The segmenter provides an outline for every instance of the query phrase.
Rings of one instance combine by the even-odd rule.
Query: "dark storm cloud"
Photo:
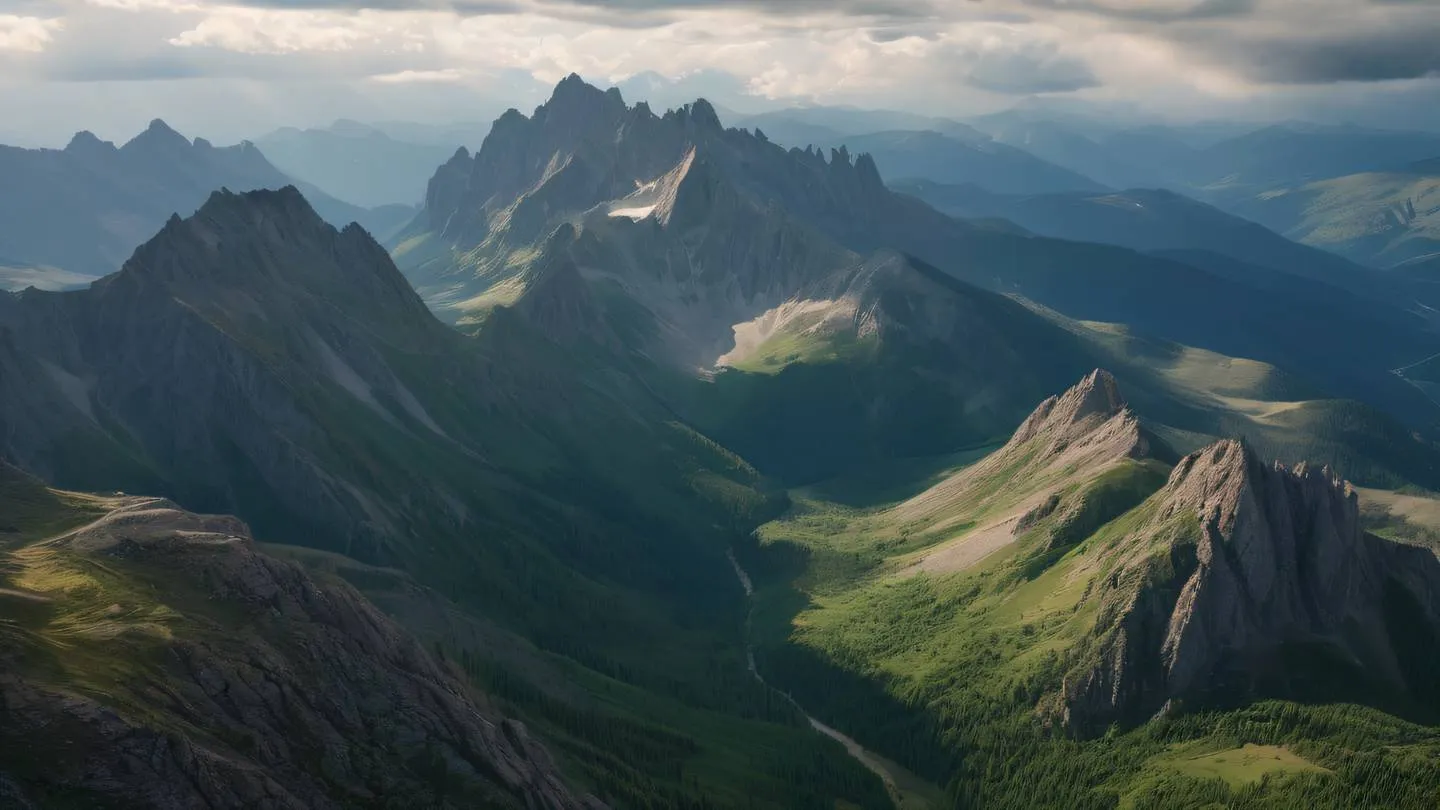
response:
[[[1362,82],[1418,78],[1440,74],[1440,23],[1432,27],[1382,32],[1377,34],[1294,41],[1275,41],[1255,43],[1232,54],[1248,65],[1247,74],[1256,79],[1270,82],[1303,84],[1357,81]],[[1412,0],[1383,0],[1389,3],[1409,2]]]
[[[934,0],[535,0],[528,2],[524,0],[233,0],[233,4],[259,8],[301,10],[375,10],[398,11],[436,10],[449,11],[468,16],[530,12],[551,13],[564,16],[569,12],[604,14],[613,22],[620,22],[615,17],[634,16],[660,24],[671,19],[668,13],[706,9],[747,9],[783,14],[827,12],[845,16],[905,20],[935,18],[941,16],[941,6]],[[984,0],[962,0],[967,4],[983,5]]]
[[[1094,0],[1022,0],[1023,4],[1038,10],[1075,12],[1128,21],[1158,23],[1235,18],[1248,16],[1257,9],[1257,0],[1195,0],[1187,6],[1173,7],[1118,7]]]

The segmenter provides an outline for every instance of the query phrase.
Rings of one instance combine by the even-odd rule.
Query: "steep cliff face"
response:
[[[54,494],[10,468],[0,469],[0,501],[7,514],[27,516],[22,525],[0,527],[0,600],[10,620],[0,632],[0,783],[40,807],[63,801],[154,807],[318,808],[370,803],[391,807],[597,808],[600,803],[571,793],[546,752],[521,725],[477,704],[476,698],[422,647],[345,583],[315,581],[299,567],[258,552],[246,526],[233,517],[195,515],[161,499]],[[53,537],[28,540],[36,526],[57,522],[77,526]]]
[[[1242,442],[1223,441],[1185,458],[1175,467],[1165,488],[1143,506],[1144,526],[1107,552],[1117,557],[1115,567],[1099,583],[1100,616],[1095,660],[1070,675],[1064,687],[1065,721],[1079,730],[1095,730],[1112,721],[1137,722],[1162,709],[1169,700],[1303,689],[1306,682],[1333,676],[1352,681],[1358,693],[1377,687],[1412,701],[1430,699],[1431,675],[1415,671],[1413,649],[1394,641],[1400,634],[1416,632],[1440,639],[1440,564],[1430,552],[1374,537],[1360,530],[1356,493],[1328,469],[1263,464]],[[1302,663],[1295,650],[1315,652]]]

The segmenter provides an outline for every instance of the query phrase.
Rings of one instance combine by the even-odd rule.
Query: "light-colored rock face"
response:
[[[1041,404],[1016,431],[1009,444],[1016,447],[1043,433],[1048,435],[1053,443],[1060,443],[1089,432],[1093,426],[1121,413],[1127,405],[1112,374],[1102,369],[1097,369],[1084,379],[1060,396],[1050,398]]]
[[[1011,543],[1041,521],[1058,514],[1055,526],[1064,526],[1086,510],[1086,490],[1091,483],[1126,460],[1149,458],[1153,442],[1125,401],[1112,374],[1098,368],[1062,394],[1048,398],[1035,409],[1005,445],[981,461],[894,508],[893,519],[934,532],[958,532],[919,556],[902,572],[906,575],[962,571]],[[1079,540],[1053,538],[1065,544]]]
[[[123,679],[107,694],[70,690],[67,676],[31,666],[28,653],[0,634],[0,748],[23,743],[67,752],[46,768],[10,773],[14,793],[42,796],[59,784],[81,789],[106,800],[151,807],[300,808],[339,807],[384,796],[434,797],[433,772],[442,765],[451,780],[450,796],[433,806],[481,806],[552,809],[601,807],[569,791],[544,748],[519,724],[479,708],[468,690],[406,633],[347,585],[319,583],[294,564],[260,554],[239,519],[188,513],[159,498],[112,499],[110,512],[73,531],[20,552],[10,568],[24,573],[35,560],[77,559],[145,580],[165,581],[165,638],[144,678]],[[126,631],[81,640],[92,657],[133,655]],[[120,625],[141,606],[127,603],[110,609]],[[39,594],[63,612],[72,593]],[[178,594],[196,593],[203,606],[188,606]],[[16,766],[0,760],[0,772]]]
[[[1408,591],[1423,614],[1414,619],[1440,632],[1440,565],[1430,553],[1368,535],[1360,528],[1357,496],[1351,486],[1326,469],[1264,464],[1239,441],[1222,441],[1181,460],[1164,489],[1150,500],[1151,522],[1107,553],[1121,556],[1102,593],[1100,660],[1070,678],[1065,688],[1070,725],[1091,730],[1112,720],[1139,721],[1169,702],[1220,688],[1257,686],[1286,644],[1320,645],[1362,669],[1370,679],[1403,693],[1408,689],[1404,652],[1394,647],[1385,605],[1395,587]]]
[[[998,502],[1015,499],[1016,494],[1027,495],[1013,513],[1006,511],[1005,520],[1013,523],[1032,507],[1045,502],[1047,497],[1073,477],[1069,469],[1091,478],[1121,459],[1145,457],[1152,445],[1135,414],[1129,410],[1111,373],[1098,368],[1064,393],[1047,399],[1036,408],[1004,446],[977,464],[898,507],[905,520],[923,519],[927,514],[938,512],[957,499],[974,499],[967,493],[984,488],[998,476],[1004,476],[1009,485],[984,496]]]

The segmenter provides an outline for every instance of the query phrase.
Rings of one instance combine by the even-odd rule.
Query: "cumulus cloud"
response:
[[[459,81],[464,78],[464,73],[458,69],[448,68],[435,70],[404,70],[391,73],[379,74],[367,77],[372,81],[384,84],[446,83]]]
[[[411,0],[3,0],[10,16],[0,16],[0,87],[43,86],[48,82],[184,81],[199,84],[222,79],[251,82],[247,102],[321,81],[348,88],[351,98],[397,100],[422,90],[463,110],[496,92],[517,93],[510,103],[523,105],[534,84],[551,83],[573,71],[601,82],[656,77],[628,83],[635,93],[702,92],[725,106],[743,110],[804,102],[907,108],[934,114],[960,115],[995,109],[1036,94],[1169,108],[1242,103],[1273,105],[1280,96],[1312,99],[1354,84],[1440,81],[1440,5],[1434,0]],[[531,84],[500,86],[492,77],[517,73]]]
[[[0,15],[0,53],[8,52],[17,53],[37,53],[43,51],[52,41],[55,33],[63,27],[63,19],[12,15]]]
[[[169,44],[180,47],[210,47],[247,54],[271,54],[348,51],[364,45],[382,50],[424,51],[425,35],[410,15],[401,16],[372,11],[338,14],[330,12],[256,9],[239,7],[221,7],[208,12],[198,25],[169,39]]]

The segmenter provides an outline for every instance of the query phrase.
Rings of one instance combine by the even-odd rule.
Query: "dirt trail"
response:
[[[928,810],[929,802],[899,787],[901,783],[916,784],[919,778],[907,772],[900,766],[870,751],[848,736],[813,717],[789,694],[769,684],[759,672],[756,664],[752,645],[747,641],[747,661],[749,670],[756,680],[782,697],[803,714],[811,726],[818,732],[840,743],[853,758],[881,779],[897,810]],[[747,572],[739,564],[732,551],[727,551],[727,556],[747,597],[753,597],[754,591],[752,581]]]

